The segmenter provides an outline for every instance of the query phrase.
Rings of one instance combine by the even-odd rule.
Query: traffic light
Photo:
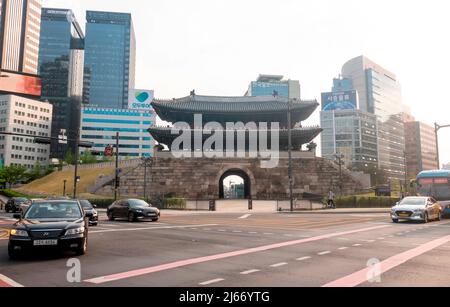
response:
[[[92,148],[94,145],[95,144],[91,142],[81,141],[78,143],[78,147],[83,148]]]
[[[36,144],[38,144],[51,145],[52,141],[50,138],[34,138]]]

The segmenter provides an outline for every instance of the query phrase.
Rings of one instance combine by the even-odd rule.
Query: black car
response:
[[[150,219],[154,222],[158,221],[160,216],[160,212],[158,208],[153,207],[145,201],[137,199],[127,199],[114,202],[111,206],[108,207],[107,212],[108,219],[111,221],[115,220],[117,218],[121,218],[128,219],[129,222],[133,222],[142,219]]]
[[[14,197],[9,199],[5,206],[5,209],[6,213],[13,212],[13,213],[18,212],[20,212],[20,205],[29,200],[25,198]]]
[[[79,200],[80,203],[86,215],[89,219],[89,225],[96,226],[98,225],[98,213],[96,209],[95,210],[96,206],[91,204],[88,200]]]
[[[72,200],[35,200],[29,207],[23,216],[17,213],[13,217],[20,220],[15,223],[10,231],[8,250],[9,257],[13,259],[17,257],[23,252],[34,250],[44,249],[69,250],[73,251],[78,255],[84,255],[87,249],[88,235],[88,225],[85,214],[79,202]]]

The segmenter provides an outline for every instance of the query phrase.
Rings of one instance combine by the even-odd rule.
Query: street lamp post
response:
[[[152,166],[153,163],[152,158],[142,158],[144,166],[144,200],[147,200],[147,168]]]
[[[439,144],[439,140],[438,135],[439,130],[443,128],[450,128],[450,125],[440,125],[436,123],[435,124],[435,134],[436,142],[437,156],[437,160],[438,168],[436,169],[440,169],[441,168],[440,163]]]
[[[120,185],[119,180],[119,139],[120,135],[118,131],[116,134],[116,151],[115,170],[115,184],[114,195],[114,199],[117,200],[118,196],[118,190]]]
[[[293,187],[293,180],[292,159],[292,126],[291,128],[292,122],[291,114],[292,104],[292,100],[288,98],[288,114],[287,118],[288,124],[288,166],[289,188],[290,208],[290,210],[292,213],[294,210]]]
[[[341,197],[343,194],[343,181],[342,170],[343,160],[345,156],[342,153],[338,153],[334,155],[337,160],[338,160],[339,168],[339,178],[340,184],[339,182],[340,192]]]

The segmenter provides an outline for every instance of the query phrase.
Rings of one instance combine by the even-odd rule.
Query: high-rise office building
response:
[[[247,91],[246,96],[270,96],[276,93],[281,97],[301,100],[301,91],[300,82],[297,80],[284,80],[284,77],[281,75],[260,75],[256,81],[251,82]]]
[[[82,98],[84,59],[84,35],[72,11],[65,9],[42,8],[42,16],[40,42],[39,65],[39,73],[42,79],[42,99],[50,102],[53,106],[53,114],[52,137],[57,138],[61,134],[65,135],[71,140],[75,140],[79,129],[80,117],[80,110]],[[70,140],[68,144],[61,144],[57,141],[53,141],[51,148],[51,158],[63,158],[68,150],[75,152],[75,142]]]
[[[376,115],[377,119],[378,139],[378,163],[380,168],[384,170],[390,179],[404,179],[406,170],[405,161],[405,137],[404,124],[402,118],[403,113],[410,114],[410,109],[402,103],[401,87],[395,75],[362,55],[349,61],[343,66],[342,71],[343,77],[352,81],[353,87],[358,93],[360,110]]]
[[[0,0],[0,70],[37,75],[38,67],[39,43],[41,14],[41,0]]]
[[[343,155],[343,161],[348,168],[362,170],[370,165],[378,165],[377,134],[377,120],[375,115],[358,109],[359,102],[358,97],[358,93],[354,90],[350,79],[337,78],[339,79],[334,79],[332,92],[322,93],[321,127],[323,131],[321,135],[321,143],[322,157],[334,160],[337,153]]]
[[[428,125],[424,123],[415,120],[411,121],[405,122],[406,148],[406,160],[407,164],[408,178],[413,179],[422,171],[439,169],[437,162],[437,148],[434,127]]]
[[[93,11],[87,11],[86,16],[85,62],[84,89],[83,102],[101,107],[120,108],[126,108],[128,103],[129,89],[134,88],[135,82],[135,53],[136,43],[135,36],[131,14]]]

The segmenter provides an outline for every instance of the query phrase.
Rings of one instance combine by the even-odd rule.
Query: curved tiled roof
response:
[[[188,96],[183,98],[170,100],[159,100],[155,99],[153,102],[154,109],[169,109],[178,111],[226,113],[243,112],[287,112],[289,99],[277,96],[262,96],[258,97],[248,96],[237,97],[203,96],[194,95],[196,96]],[[292,100],[292,110],[309,108],[315,106],[317,108],[318,104],[316,100],[306,101]]]

